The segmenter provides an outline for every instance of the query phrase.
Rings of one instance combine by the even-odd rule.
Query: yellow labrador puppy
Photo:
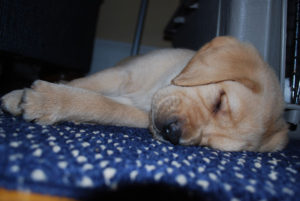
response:
[[[42,124],[51,124],[61,121],[92,122],[96,123],[150,128],[155,138],[175,144],[209,146],[221,150],[236,151],[240,150],[261,151],[274,151],[283,149],[287,142],[287,125],[282,117],[284,104],[278,81],[272,70],[262,59],[255,48],[249,44],[244,44],[231,37],[218,37],[205,45],[197,52],[181,49],[168,49],[155,51],[121,63],[115,67],[65,84],[54,84],[39,80],[34,82],[30,89],[16,90],[9,93],[2,97],[2,105],[3,109],[15,115],[23,115],[24,119]]]

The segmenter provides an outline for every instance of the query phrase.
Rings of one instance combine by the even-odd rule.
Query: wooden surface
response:
[[[8,190],[0,188],[0,201],[77,201],[69,198],[61,197],[46,195],[38,194],[28,192],[24,192],[18,191]]]

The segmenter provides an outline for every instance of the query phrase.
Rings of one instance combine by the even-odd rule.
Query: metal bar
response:
[[[148,1],[149,0],[141,0],[140,10],[139,11],[138,20],[135,33],[134,39],[131,50],[131,56],[135,56],[135,55],[139,54],[139,53],[141,38],[143,30],[144,22],[147,9]]]
[[[299,31],[300,12],[300,0],[297,0],[296,6],[296,16],[295,23],[296,21],[295,27],[294,50],[294,54],[293,58],[294,60],[292,76],[292,83],[291,90],[292,94],[291,95],[291,99],[292,103],[299,104],[299,102],[298,98],[299,94],[297,94],[299,86],[299,73],[298,60],[299,55],[298,55]]]
[[[286,42],[287,20],[287,0],[282,0],[282,10],[281,27],[281,56],[280,73],[280,78],[281,88],[284,93],[285,87],[285,78],[286,60]]]
[[[221,17],[222,11],[221,13],[222,9],[222,5],[221,1],[223,0],[219,0],[218,3],[218,12],[217,23],[216,36],[220,36],[221,32],[220,28],[221,30]]]

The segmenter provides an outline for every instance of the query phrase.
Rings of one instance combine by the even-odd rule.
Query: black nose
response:
[[[162,135],[164,139],[169,141],[173,144],[178,144],[181,136],[181,128],[180,124],[177,120],[173,120],[173,121],[167,123],[163,126],[161,131],[162,131],[161,135]]]

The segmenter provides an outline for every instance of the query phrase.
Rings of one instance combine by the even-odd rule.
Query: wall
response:
[[[135,29],[136,24],[141,0],[105,0],[101,6],[98,21],[96,37],[106,40],[118,41],[130,43],[133,41]],[[147,46],[166,47],[171,47],[171,42],[163,40],[163,32],[165,27],[179,4],[180,0],[148,0],[148,7],[145,22],[144,30],[142,38],[142,44]]]
[[[103,4],[101,5],[98,20],[95,44],[94,45],[93,57],[91,65],[90,74],[94,73],[109,67],[114,66],[117,62],[126,57],[130,56],[131,45],[133,40],[140,6],[140,0],[104,0]],[[172,46],[170,41],[165,41],[163,38],[163,32],[167,24],[171,18],[179,4],[180,0],[148,0],[148,7],[146,15],[140,51],[141,54],[159,48],[166,48]]]

